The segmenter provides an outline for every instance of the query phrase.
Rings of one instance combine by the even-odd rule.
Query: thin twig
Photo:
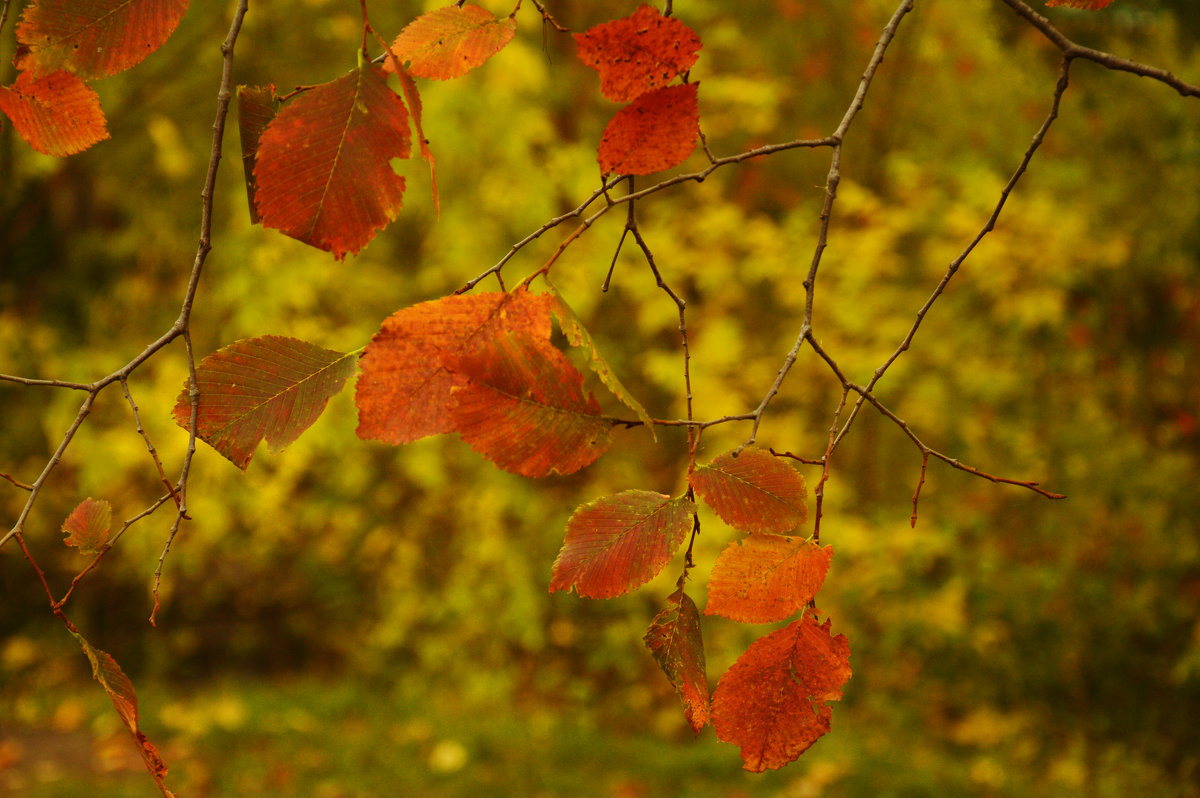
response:
[[[141,422],[138,407],[132,396],[126,379],[121,379],[120,383],[123,389],[127,402],[131,409],[136,425],[137,431],[145,443],[159,474],[161,482],[165,485],[170,496],[174,498],[177,509],[181,501],[166,475],[165,470],[155,448]]]
[[[8,18],[11,0],[3,0],[3,2],[0,6],[0,33],[2,33]]]
[[[60,380],[38,379],[34,379],[5,374],[0,374],[0,381],[12,382],[28,386],[53,387],[69,389],[90,392],[96,388],[96,384],[86,384]]]
[[[0,472],[0,477],[8,481],[17,487],[24,490],[29,491],[33,491],[33,486],[20,481],[6,473]]]
[[[570,29],[558,23],[539,0],[531,0],[535,8],[539,11],[542,16],[544,24],[550,24],[557,31],[561,33],[569,33]]]
[[[913,508],[910,520],[910,527],[915,529],[918,517],[918,505],[921,490],[925,483],[926,479],[927,469],[930,453],[922,451],[922,461],[919,479],[916,486],[912,499]]]
[[[1174,89],[1183,96],[1200,97],[1200,86],[1182,81],[1171,72],[1108,53],[1079,45],[1060,32],[1047,18],[1042,16],[1021,0],[999,0],[1007,5],[1019,16],[1028,22],[1058,48],[1068,60],[1078,58],[1094,62],[1112,70],[1126,72],[1159,81]]]

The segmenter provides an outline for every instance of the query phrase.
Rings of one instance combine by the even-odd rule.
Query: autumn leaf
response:
[[[697,609],[695,604],[681,587],[668,598],[668,606],[655,617],[644,638],[645,643],[679,695],[687,719],[694,732],[698,732],[709,723],[709,694],[705,669],[705,658]]]
[[[135,66],[162,45],[176,28],[188,7],[188,0],[36,0],[26,8],[16,29],[18,49],[15,61],[17,68],[41,75],[65,69],[87,80],[112,75]]]
[[[425,13],[407,25],[395,40],[391,49],[399,59],[410,62],[409,70],[413,76],[445,80],[458,77],[483,64],[511,41],[515,33],[516,23],[514,18],[497,19],[492,13],[477,5],[453,5]]]
[[[105,118],[95,91],[70,72],[58,71],[36,78],[32,72],[20,72],[12,86],[0,87],[0,110],[10,118],[17,133],[35,150],[44,154],[59,157],[76,154],[109,137]]]
[[[61,531],[68,536],[64,540],[65,545],[78,548],[80,554],[91,555],[98,554],[108,541],[111,526],[112,510],[110,503],[104,500],[95,500],[90,497],[79,504],[63,522]]]
[[[643,4],[630,16],[595,26],[583,33],[574,35],[579,58],[600,73],[602,95],[616,102],[627,102],[665,85],[696,63],[701,45],[699,37],[685,24],[673,17],[663,17],[657,9]]]
[[[530,477],[543,477],[552,473],[571,474],[592,463],[611,446],[611,422],[603,417],[594,397],[583,392],[583,376],[560,351],[539,339],[524,333],[505,333],[482,341],[479,346],[448,363],[450,370],[465,376],[466,383],[452,389],[451,425],[472,448],[504,470]]]
[[[713,695],[712,712],[714,725],[718,739],[740,746],[745,770],[756,772],[780,768],[797,758],[830,729],[832,710],[827,702],[841,699],[841,686],[850,678],[849,648],[844,635],[830,636],[830,619],[820,626],[810,613],[803,618],[754,642],[722,677]]]
[[[367,64],[336,80],[314,87],[291,99],[267,127],[260,138],[255,171],[257,207],[264,225],[318,248],[328,250],[340,261],[348,253],[357,253],[399,213],[405,180],[393,171],[390,159],[410,157],[409,116],[402,99],[388,87],[382,68]]]
[[[80,634],[72,631],[73,636],[77,639],[91,664],[94,676],[109,696],[123,722],[135,739],[140,753],[148,770],[164,795],[173,798],[173,794],[167,788],[164,781],[168,769],[153,745],[139,727],[138,700],[131,682],[114,659],[107,653],[90,645]]]
[[[448,371],[447,364],[504,331],[522,331],[537,340],[550,341],[551,327],[548,296],[519,288],[510,293],[494,292],[447,297],[401,309],[385,320],[364,352],[356,388],[356,403],[359,415],[358,437],[395,444],[407,443],[426,436],[454,431],[450,412],[452,391],[467,384],[465,374]]]
[[[355,356],[332,351],[297,339],[274,336],[265,336],[236,342],[204,358],[197,366],[197,385],[200,392],[196,435],[244,471],[259,443],[265,438],[272,451],[278,451],[292,442],[320,416],[330,398],[339,391],[355,369]],[[174,409],[174,419],[187,430],[190,422],[191,406],[186,384]]]
[[[735,457],[732,452],[721,455],[708,464],[695,469],[689,478],[689,482],[698,495],[710,506],[725,523],[745,532],[783,533],[789,531],[805,521],[807,514],[806,489],[803,478],[789,465],[762,449],[749,447]]]
[[[691,528],[695,507],[691,501],[644,490],[631,490],[599,499],[576,509],[567,524],[564,544],[554,564],[550,593],[575,589],[580,596],[591,598],[610,598],[625,594],[649,581],[665,567]]]
[[[563,298],[551,287],[552,304],[551,308],[559,323],[559,327],[571,345],[585,350],[588,360],[588,368],[599,377],[601,381],[617,399],[634,412],[650,432],[653,438],[657,439],[653,422],[649,415],[641,404],[622,383],[598,349],[586,328]]]
[[[685,161],[695,148],[699,133],[697,83],[662,88],[643,95],[616,113],[606,127],[599,146],[598,158],[602,174],[644,175],[674,167]]]
[[[267,126],[279,112],[279,103],[274,90],[274,86],[256,87],[242,85],[237,90],[239,131],[242,148],[242,156],[251,221],[256,224],[262,220],[255,203],[256,183],[254,176],[260,137]]]
[[[1095,10],[1103,9],[1111,4],[1114,0],[1047,0],[1046,4],[1048,7],[1063,6],[1080,9]]]
[[[408,70],[401,66],[398,73],[405,99],[408,105],[417,139],[419,151],[429,167],[431,180],[431,194],[436,214],[440,219],[440,196],[438,188],[436,169],[436,162],[423,131],[422,104],[416,84]],[[393,66],[395,59],[389,58],[383,63],[386,70]]]
[[[708,601],[705,608],[705,615],[717,615],[745,623],[769,623],[783,620],[793,615],[815,597],[824,581],[833,553],[832,546],[822,547],[804,538],[762,534],[750,536],[742,541],[735,541],[724,549],[715,562],[708,586]]]

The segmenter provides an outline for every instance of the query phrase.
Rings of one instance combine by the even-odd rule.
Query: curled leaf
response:
[[[687,719],[694,732],[698,732],[708,724],[710,699],[705,670],[705,659],[698,612],[695,604],[681,587],[668,598],[668,606],[656,615],[644,638],[644,642],[678,693]]]
[[[254,177],[259,141],[263,132],[279,111],[279,104],[273,86],[243,86],[238,86],[237,93],[239,130],[243,156],[242,156],[251,222],[257,224],[262,220],[255,203],[256,182]]]

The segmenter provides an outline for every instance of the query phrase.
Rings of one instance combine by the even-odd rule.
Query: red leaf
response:
[[[679,165],[693,152],[699,135],[697,95],[697,83],[662,88],[641,96],[631,104],[618,111],[605,128],[599,147],[599,163],[603,174],[646,175]]]
[[[1114,0],[1047,0],[1046,4],[1048,7],[1063,6],[1080,9],[1097,10],[1103,9],[1111,4]]]
[[[0,109],[12,120],[14,128],[32,148],[43,154],[60,157],[76,154],[109,137],[104,116],[97,93],[70,72],[59,71],[37,78],[30,72],[21,72],[12,86],[0,88]]]
[[[468,445],[504,470],[530,477],[573,473],[597,460],[611,445],[611,422],[603,417],[594,397],[583,392],[583,376],[562,353],[540,339],[521,333],[508,333],[482,341],[477,348],[446,365],[466,378],[466,384],[453,390],[450,421]]]
[[[402,309],[386,319],[363,354],[355,395],[359,416],[358,437],[402,445],[429,435],[454,431],[450,411],[452,391],[467,384],[465,375],[449,371],[445,366],[503,331],[521,331],[538,340],[549,341],[551,330],[548,296],[518,289],[510,293],[497,292],[448,297]]]
[[[255,203],[255,195],[257,186],[254,175],[260,138],[267,125],[274,119],[279,110],[279,103],[275,95],[274,86],[261,87],[239,86],[237,90],[239,129],[243,155],[242,157],[250,212],[251,222],[257,224],[262,220]]]
[[[681,587],[668,598],[669,605],[656,616],[644,638],[645,643],[679,695],[688,721],[694,732],[698,732],[709,723],[709,694],[705,670],[705,658],[697,608]]]
[[[197,383],[200,392],[196,435],[240,468],[245,469],[259,443],[265,438],[271,451],[278,451],[292,442],[320,416],[330,398],[339,391],[355,369],[355,356],[325,349],[297,339],[274,336],[266,336],[236,342],[206,357],[197,365]],[[174,409],[174,416],[180,427],[188,428],[192,412],[186,384]]]
[[[105,652],[92,646],[78,633],[72,632],[81,645],[92,666],[94,676],[109,696],[123,722],[135,739],[140,753],[148,770],[165,796],[174,797],[163,782],[167,772],[167,767],[153,745],[139,727],[138,700],[131,682],[113,658]]]
[[[744,540],[731,543],[718,557],[710,577],[705,615],[717,615],[745,623],[767,623],[779,621],[789,617],[814,598],[824,581],[833,553],[832,546],[821,547],[804,538],[772,535],[752,535]]]
[[[91,79],[112,75],[136,65],[161,46],[176,28],[188,6],[188,0],[37,0],[25,9],[16,31],[19,46],[16,61],[17,69],[29,70],[41,75],[61,69],[69,70],[82,78]]]
[[[550,592],[565,591],[574,587],[580,596],[592,598],[610,598],[625,594],[655,577],[667,564],[691,528],[695,505],[690,501],[643,490],[631,490],[602,498],[577,508],[567,524],[565,542],[554,564]]]
[[[481,65],[510,42],[515,34],[516,23],[514,18],[497,19],[492,13],[476,5],[453,5],[425,13],[406,26],[395,40],[391,49],[402,60],[410,62],[409,72],[418,77],[444,80],[458,77]]]
[[[380,67],[367,65],[336,80],[312,88],[292,99],[266,128],[260,139],[255,173],[257,205],[263,224],[311,245],[332,252],[339,261],[348,253],[356,253],[399,213],[405,179],[395,173],[390,163],[392,158],[407,158],[410,153],[409,115],[402,100],[387,86],[386,76]]]
[[[108,541],[111,523],[112,510],[109,502],[102,500],[95,500],[89,497],[77,506],[62,524],[62,530],[67,536],[64,540],[65,545],[79,548],[80,553],[87,555],[96,555]]]
[[[843,635],[830,636],[830,620],[819,626],[810,614],[799,620],[756,641],[722,677],[713,695],[713,721],[718,739],[740,746],[745,770],[756,772],[779,768],[796,759],[830,729],[832,710],[827,702],[841,699],[841,686],[851,677],[848,643]]]
[[[429,166],[431,178],[431,188],[432,200],[437,214],[440,219],[440,197],[438,189],[435,159],[428,145],[428,141],[423,133],[422,116],[422,104],[416,84],[409,72],[401,66],[399,73],[399,77],[406,102],[411,113],[414,128],[417,136],[419,151]],[[390,58],[384,62],[385,70],[390,70],[395,60]]]
[[[601,92],[615,102],[627,102],[666,84],[675,77],[687,71],[697,61],[701,43],[699,37],[685,24],[674,18],[664,18],[657,9],[643,4],[631,16],[595,26],[582,34],[575,34],[579,58],[586,64],[598,70],[601,80]]]
[[[712,463],[695,469],[689,478],[689,483],[700,497],[728,524],[742,531],[777,533],[787,532],[805,521],[807,515],[806,490],[803,478],[790,466],[762,449],[748,447],[735,458],[731,452],[717,457]]]

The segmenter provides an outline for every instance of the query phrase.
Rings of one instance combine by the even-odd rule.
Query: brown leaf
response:
[[[506,471],[529,477],[543,477],[552,473],[571,474],[592,463],[611,446],[611,422],[603,417],[594,397],[583,392],[583,376],[562,353],[539,338],[520,332],[511,332],[483,340],[478,347],[447,364],[451,370],[464,376],[467,382],[452,390],[451,425],[471,447]]]
[[[331,253],[339,260],[364,248],[379,230],[396,218],[400,208],[405,179],[394,172],[390,159],[410,157],[409,116],[402,99],[389,88],[382,68],[367,64],[334,81],[317,86],[294,97],[267,126],[260,139],[254,175],[257,182],[256,203],[264,225]]]
[[[136,693],[131,682],[114,659],[107,653],[92,646],[78,633],[72,632],[82,647],[91,664],[94,676],[109,696],[123,722],[133,736],[145,764],[164,796],[173,797],[171,791],[167,789],[164,779],[169,770],[153,745],[139,727],[138,702]]]
[[[265,438],[272,451],[280,450],[292,442],[322,414],[329,399],[339,391],[355,369],[355,356],[325,349],[304,341],[277,336],[265,336],[236,342],[204,358],[197,366],[197,384],[200,391],[196,435],[244,471],[259,443]],[[189,427],[191,412],[190,398],[185,384],[174,409],[174,419],[185,429]]]
[[[188,6],[188,0],[36,0],[26,8],[16,29],[18,47],[16,67],[43,75],[63,68],[87,80],[112,75],[136,65],[161,46],[176,28]]]
[[[95,500],[90,497],[79,504],[63,522],[61,529],[67,536],[64,540],[65,545],[78,548],[79,552],[86,555],[95,555],[104,547],[109,538],[112,514],[111,504],[104,500]]]
[[[634,102],[618,111],[606,127],[599,146],[598,158],[602,174],[645,175],[676,166],[688,158],[695,148],[699,135],[697,83],[660,88],[637,98]]]
[[[554,564],[550,592],[564,591],[574,588],[580,596],[591,598],[610,598],[627,593],[652,579],[665,567],[691,528],[695,505],[690,501],[643,490],[631,490],[602,498],[578,508],[568,521],[564,544]]]
[[[705,615],[717,615],[745,623],[769,623],[783,620],[794,614],[815,597],[824,581],[833,553],[832,546],[821,547],[804,538],[762,534],[731,543],[715,561],[708,587],[708,601],[705,608]]]
[[[762,449],[749,447],[735,457],[732,452],[718,456],[712,463],[696,468],[689,478],[689,482],[698,495],[729,525],[746,532],[784,533],[805,522],[807,515],[806,487],[803,478],[791,466]]]
[[[679,695],[688,721],[694,732],[698,732],[708,724],[710,699],[705,670],[705,658],[697,608],[681,587],[668,598],[668,606],[655,617],[644,638],[645,643]]]
[[[494,292],[446,297],[399,310],[385,321],[363,354],[355,396],[360,418],[357,433],[360,438],[402,444],[455,429],[450,413],[452,391],[466,385],[466,375],[449,371],[446,364],[468,353],[483,342],[505,331],[522,331],[538,340],[549,341],[551,328],[548,296],[519,288],[510,293]]]
[[[76,154],[109,137],[105,119],[97,93],[69,71],[58,71],[36,78],[32,72],[21,72],[12,86],[0,87],[0,110],[12,120],[14,129],[33,149],[47,155],[62,157]]]
[[[469,4],[461,6],[453,5],[425,13],[406,26],[393,43],[391,50],[402,60],[410,62],[409,70],[414,76],[444,80],[458,77],[481,65],[510,42],[515,34],[516,23],[514,18],[497,19],[492,13],[481,7]]]
[[[697,61],[701,43],[699,37],[685,24],[673,17],[663,17],[657,9],[643,4],[630,16],[595,26],[584,33],[575,35],[579,58],[586,64],[598,70],[601,80],[601,90],[605,97],[617,102],[627,102],[667,84],[675,77],[687,71]]]
[[[713,695],[713,721],[718,739],[740,746],[745,770],[756,772],[779,768],[796,759],[830,729],[832,710],[827,702],[841,699],[841,686],[850,678],[849,648],[844,635],[831,636],[829,619],[821,626],[807,613],[803,618],[754,642],[722,677]]]
[[[256,224],[262,221],[255,202],[255,196],[257,185],[254,176],[259,141],[265,129],[278,113],[280,104],[275,94],[274,86],[257,87],[253,86],[239,86],[237,90],[239,130],[243,154],[242,158],[250,212],[251,222]]]

